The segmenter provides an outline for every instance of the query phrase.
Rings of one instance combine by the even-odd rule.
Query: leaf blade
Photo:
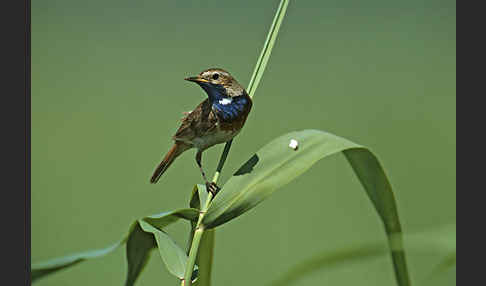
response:
[[[126,252],[128,267],[125,285],[133,285],[139,275],[148,261],[149,253],[156,245],[153,235],[149,234],[142,230],[137,221],[132,224],[129,229],[128,234],[124,236],[121,240],[105,248],[86,251],[31,264],[31,275],[32,283],[43,277],[57,272],[61,270],[75,265],[83,261],[103,256],[113,251],[120,246],[126,243]],[[153,225],[156,228],[162,228],[175,222],[180,219],[192,220],[198,218],[199,212],[197,209],[190,208],[186,209],[181,209],[162,213],[146,217],[142,219]]]
[[[155,247],[155,243],[152,235],[145,232],[141,227],[138,222],[133,223],[128,236],[126,248],[127,269],[127,273],[125,281],[125,285],[128,286],[134,285],[138,277],[143,270],[147,263],[150,257],[150,251]]]
[[[391,186],[377,158],[368,150],[364,149],[354,149],[344,150],[343,152],[367,193],[375,208],[382,220],[388,237],[388,242],[390,246],[392,253],[391,253],[394,266],[395,275],[399,285],[410,285],[407,266],[405,262],[405,255],[403,249],[402,232],[394,196]]]
[[[249,161],[256,161],[252,158],[258,157],[258,161],[253,167],[253,171],[248,173],[231,177],[225,184],[220,192],[213,200],[203,220],[203,224],[209,228],[214,227],[233,218],[232,214],[240,214],[252,208],[275,191],[303,173],[315,163],[321,159],[321,155],[324,157],[341,151],[346,148],[356,147],[360,146],[342,138],[339,145],[337,139],[320,145],[325,138],[321,137],[320,131],[314,130],[306,130],[303,132],[292,132],[275,139],[260,149]],[[297,152],[287,146],[291,139],[296,139],[300,145]],[[327,132],[323,137],[329,136],[329,138],[340,138]],[[296,161],[299,157],[300,161]]]
[[[159,214],[148,216],[141,219],[159,229],[162,229],[167,226],[181,219],[192,221],[198,218],[199,212],[196,208],[186,208],[184,209],[180,209],[172,211],[164,212]]]
[[[120,246],[127,240],[125,238],[117,242],[112,245],[105,248],[83,252],[78,253],[67,256],[56,258],[41,262],[35,263],[31,265],[31,281],[34,282],[43,277],[47,275],[52,274],[58,271],[63,269],[74,265],[85,260],[100,257],[105,255],[113,251]]]
[[[180,279],[184,279],[183,278],[185,271],[187,259],[187,255],[166,232],[162,231],[148,223],[142,220],[138,220],[141,227],[145,232],[153,234],[159,250],[160,255],[169,272]]]
[[[395,274],[398,285],[405,286],[410,284],[402,240],[401,228],[395,201],[391,186],[377,158],[367,148],[332,134],[317,130],[304,130],[286,134],[272,141],[260,149],[245,165],[252,161],[251,167],[243,171],[238,170],[236,174],[228,180],[211,204],[203,220],[203,224],[208,228],[213,228],[239,216],[254,207],[269,196],[279,188],[288,183],[303,173],[318,161],[326,157],[340,152],[344,153],[367,193],[385,227],[392,258]],[[296,150],[288,146],[292,139],[297,141],[299,146]]]
[[[254,69],[253,73],[248,86],[248,92],[249,96],[253,98],[256,88],[257,88],[262,77],[270,56],[278,34],[281,24],[286,13],[286,11],[289,1],[287,0],[281,0],[278,7],[263,47]]]
[[[293,285],[302,278],[307,277],[313,273],[325,268],[337,267],[350,262],[364,261],[378,257],[386,252],[386,250],[382,245],[376,244],[370,244],[357,247],[352,247],[329,251],[319,253],[296,264],[278,278],[268,285],[271,286],[276,286]]]
[[[179,209],[145,217],[139,220],[135,223],[134,230],[129,234],[137,235],[137,240],[132,243],[127,242],[127,256],[128,268],[125,286],[133,285],[148,261],[150,251],[159,245],[156,238],[155,230],[160,231],[167,226],[181,219],[192,220],[198,217],[199,211],[192,208],[185,209]],[[159,250],[159,253],[164,261],[164,252]],[[172,274],[171,269],[168,269]],[[151,227],[147,227],[148,224]]]

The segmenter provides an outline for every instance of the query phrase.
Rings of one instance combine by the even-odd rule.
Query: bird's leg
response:
[[[202,158],[202,151],[200,150],[198,150],[196,154],[196,161],[200,169],[200,171],[202,175],[206,185],[207,191],[210,192],[215,196],[220,189],[214,182],[209,182],[202,167],[202,162],[201,164]]]
[[[202,158],[202,151],[198,150],[196,154],[196,161],[200,169],[200,171],[203,177],[205,182],[208,183],[208,180],[202,167],[202,162],[201,164]]]

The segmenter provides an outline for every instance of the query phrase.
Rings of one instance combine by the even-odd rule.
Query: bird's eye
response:
[[[213,80],[217,80],[219,78],[219,74],[218,73],[214,73],[216,74],[213,74],[212,78]]]

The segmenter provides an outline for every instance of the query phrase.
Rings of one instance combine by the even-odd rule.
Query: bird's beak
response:
[[[198,83],[208,83],[209,81],[205,79],[198,77],[187,77],[189,78],[185,78],[185,80]]]

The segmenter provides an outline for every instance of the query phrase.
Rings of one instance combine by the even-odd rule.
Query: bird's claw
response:
[[[216,195],[221,189],[216,183],[212,182],[207,182],[206,185],[207,191],[213,194],[213,197],[216,196]]]

